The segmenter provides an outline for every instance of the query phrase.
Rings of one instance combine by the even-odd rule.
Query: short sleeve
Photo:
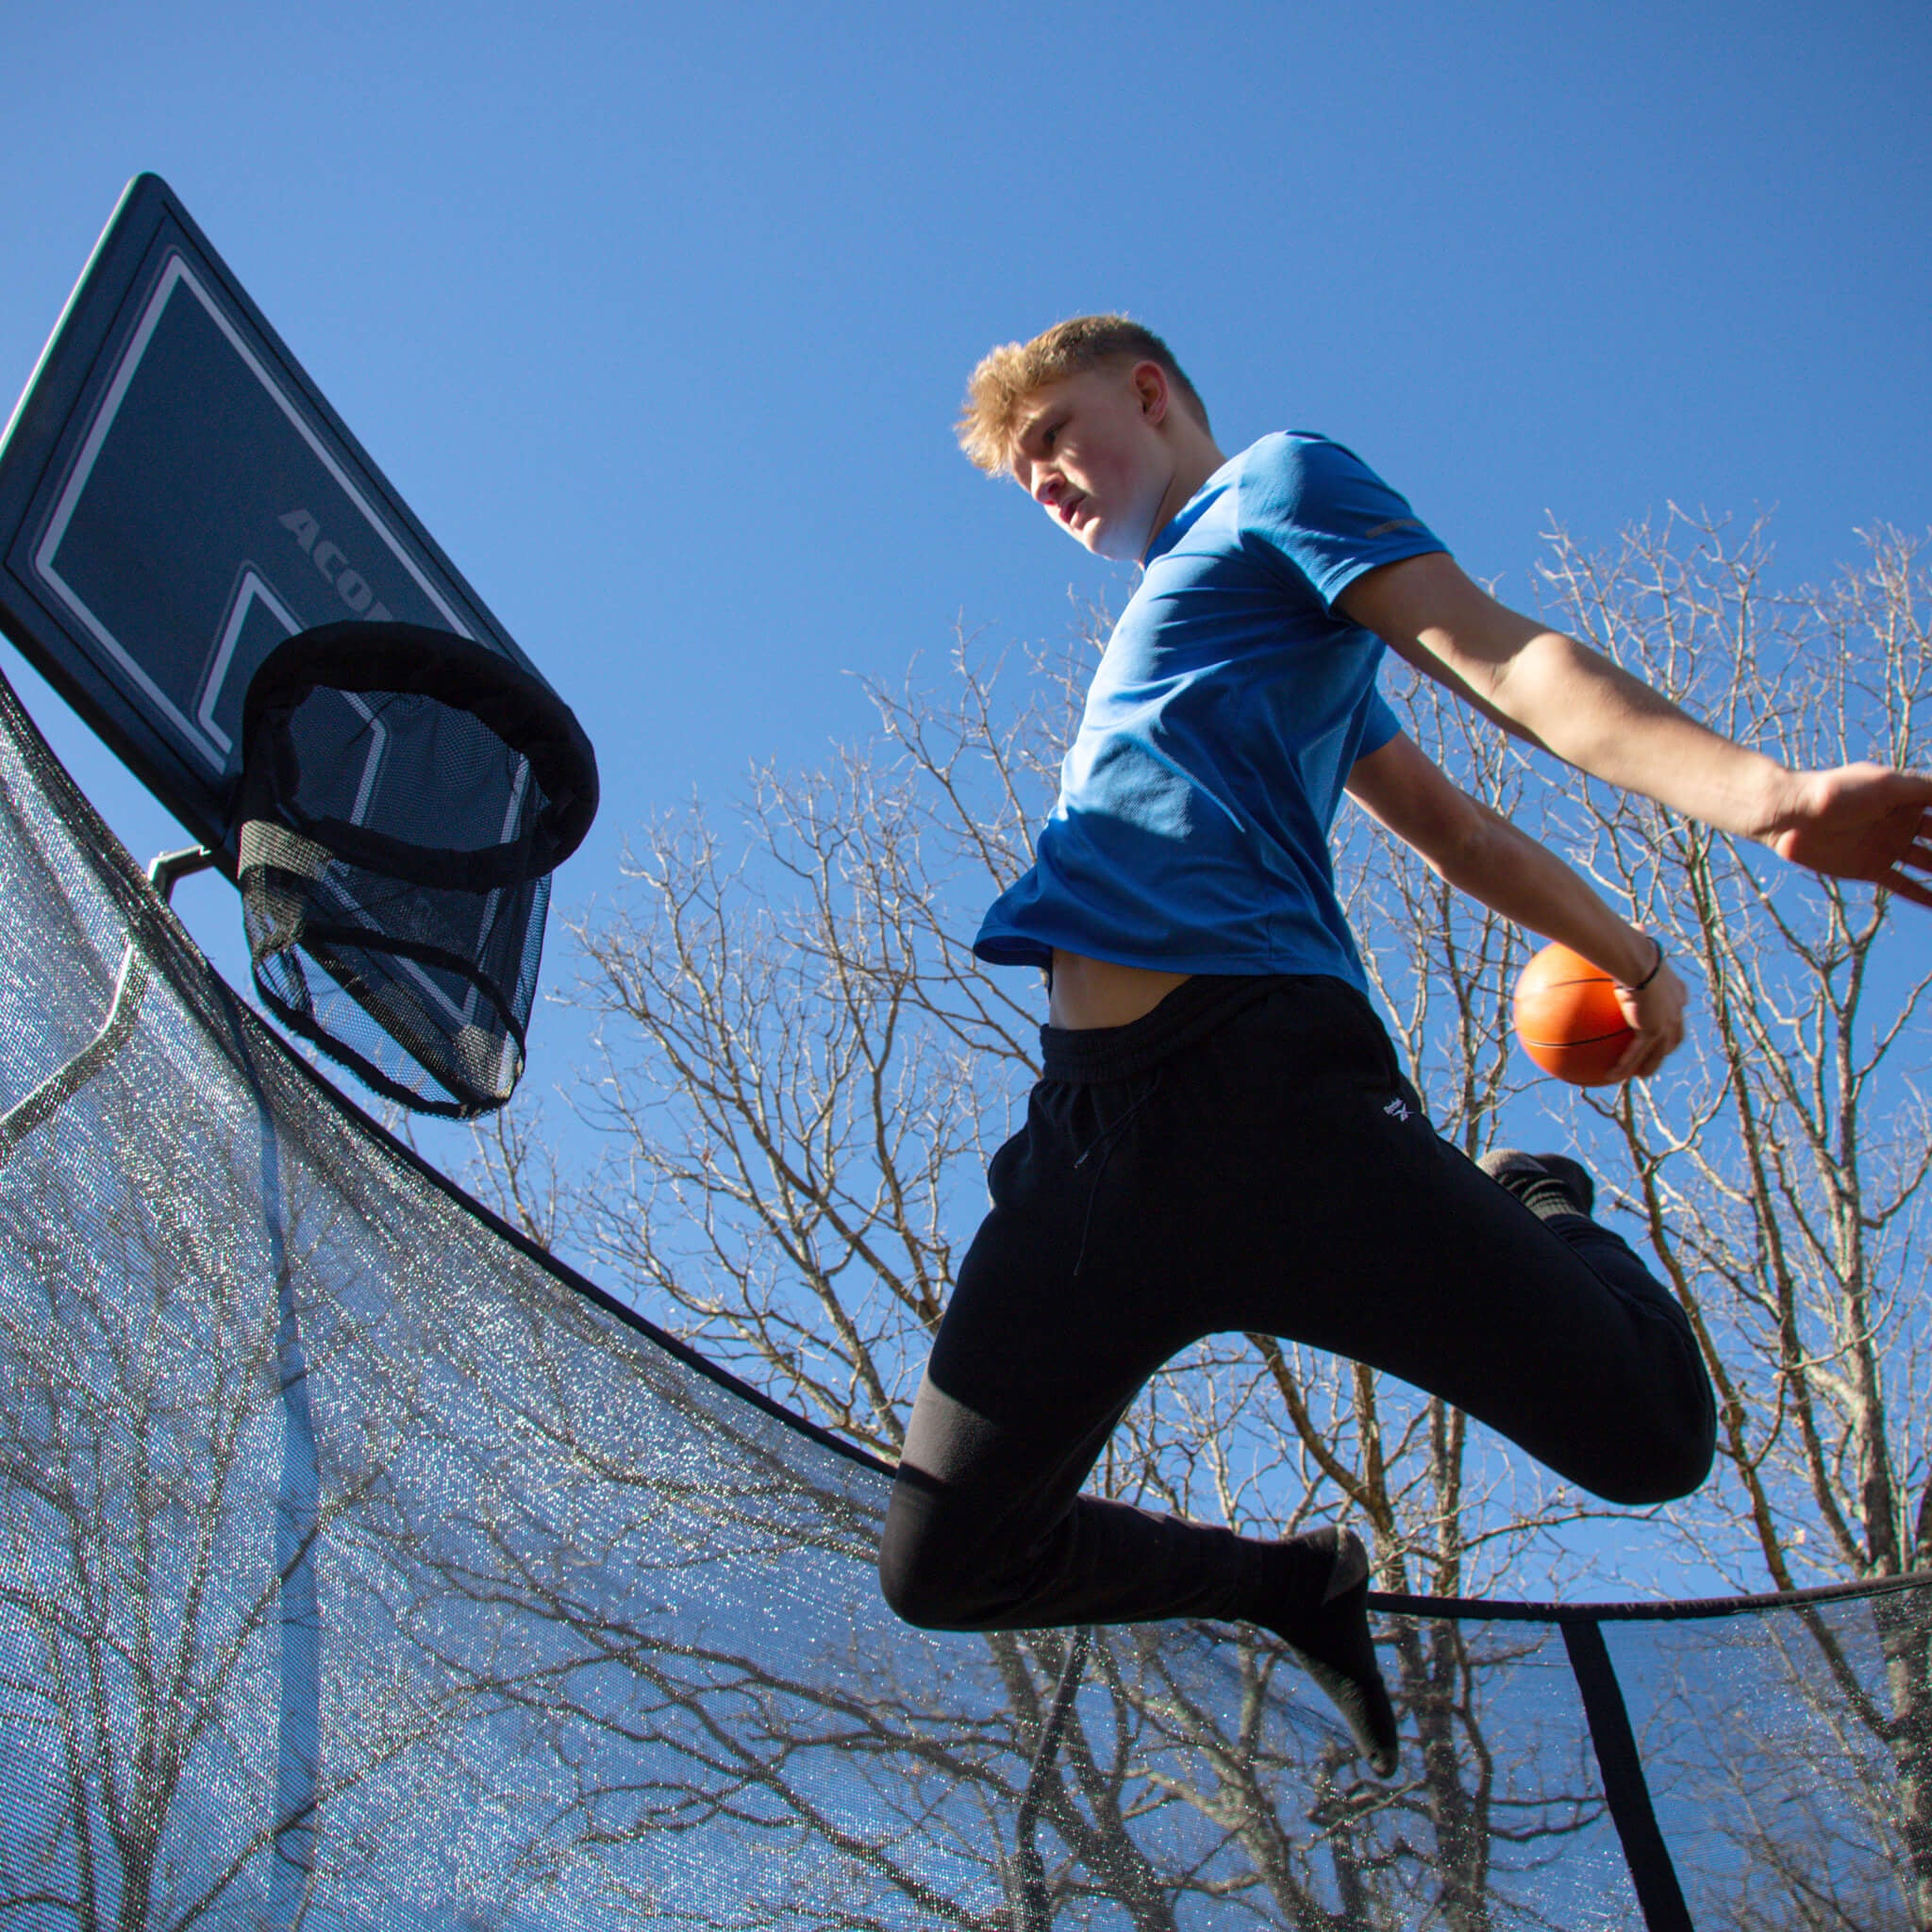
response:
[[[1319,436],[1287,433],[1266,438],[1256,446],[1241,478],[1241,525],[1242,544],[1291,568],[1330,608],[1352,582],[1371,569],[1415,556],[1445,551],[1448,547],[1417,517],[1407,501],[1344,446]]]
[[[1363,727],[1357,754],[1357,758],[1365,757],[1383,748],[1401,733],[1402,726],[1400,722],[1378,690],[1372,690],[1365,708]]]

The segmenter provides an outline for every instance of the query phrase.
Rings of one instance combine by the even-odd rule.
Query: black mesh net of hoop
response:
[[[275,649],[252,678],[244,707],[238,875],[256,984],[269,1010],[384,1095],[423,1112],[463,1118],[503,1105],[520,1079],[553,871],[582,840],[597,807],[597,776],[591,747],[568,708],[543,681],[492,650],[449,633],[397,623],[341,623],[302,633]]]

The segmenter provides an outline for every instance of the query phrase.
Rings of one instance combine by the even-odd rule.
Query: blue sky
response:
[[[601,823],[558,885],[563,908],[608,888],[624,831],[694,791],[724,803],[754,758],[801,765],[868,721],[852,677],[942,651],[956,618],[1024,639],[1060,631],[1068,599],[1125,587],[957,455],[948,429],[968,367],[988,345],[1091,308],[1125,308],[1165,333],[1207,397],[1225,448],[1281,425],[1338,435],[1402,488],[1473,569],[1523,598],[1549,514],[1595,542],[1671,500],[1745,517],[1774,506],[1781,565],[1795,578],[1827,574],[1870,522],[1931,525],[1929,15],[1910,5],[1222,5],[1184,31],[1173,8],[660,6],[139,7],[74,0],[9,21],[0,386],[23,383],[99,228],[131,174],[166,176],[359,439],[593,733],[606,789]],[[1,645],[0,663],[140,858],[179,839],[172,825]],[[242,972],[233,893],[207,878],[182,888],[179,908],[225,971]],[[558,1074],[540,1017],[535,1080]]]

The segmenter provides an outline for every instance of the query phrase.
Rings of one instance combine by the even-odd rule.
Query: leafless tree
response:
[[[283,1932],[304,1922],[320,1895],[381,1893],[379,1874],[409,1884],[422,1868],[399,1848],[425,1808],[400,1801],[400,1786],[475,1790],[488,1751],[470,1733],[488,1708],[475,1689],[411,1668],[395,1623],[380,1613],[435,1550],[404,1501],[425,1488],[416,1461],[437,1424],[430,1390],[457,1324],[432,1301],[398,1346],[395,1283],[422,1264],[420,1217],[360,1191],[332,1110],[202,983],[199,1004],[160,920],[133,934],[64,822],[22,780],[8,741],[0,773],[0,863],[21,969],[0,985],[9,1130],[0,1147],[0,1924],[158,1932],[244,1923]],[[121,956],[119,1021],[100,1041]]]
[[[1596,1102],[1576,1127],[1618,1176],[1622,1205],[1654,1249],[1698,1329],[1721,1401],[1721,1480],[1680,1523],[1683,1535],[1742,1588],[1887,1578],[1932,1567],[1932,1387],[1927,1375],[1925,1176],[1932,1154],[1925,1109],[1926,915],[1881,891],[1791,874],[1756,850],[1630,799],[1586,785],[1564,792],[1566,824],[1607,889],[1638,908],[1701,984],[1702,1024],[1670,1076]],[[1888,529],[1871,533],[1861,561],[1824,590],[1776,591],[1765,535],[1676,518],[1630,532],[1615,554],[1597,558],[1558,538],[1544,573],[1562,620],[1674,696],[1797,767],[1863,758],[1924,767],[1932,715],[1925,565],[1920,544]],[[1865,1614],[1879,1635],[1880,1668],[1860,1667],[1840,1631],[1819,1624],[1814,1639],[1866,1734],[1885,1743],[1886,1799],[1918,1924],[1932,1921],[1932,1634],[1914,1597],[1880,1595]]]
[[[1032,989],[974,969],[968,941],[982,905],[1024,869],[1099,625],[1090,623],[1011,697],[1014,672],[962,637],[939,682],[871,691],[878,730],[809,775],[760,771],[730,836],[697,810],[647,826],[626,860],[627,891],[576,932],[599,1054],[575,1101],[610,1150],[552,1230],[654,1315],[808,1417],[890,1457],[978,1197],[978,1174],[1034,1065]],[[1569,1100],[1509,1050],[1508,994],[1530,941],[1457,897],[1363,819],[1345,823],[1340,874],[1387,1019],[1441,1129],[1469,1152],[1568,1128],[1601,1173],[1606,1209],[1653,1246],[1699,1330],[1724,1403],[1723,1479],[1649,1533],[1748,1588],[1891,1574],[1932,1562],[1917,1255],[1925,1160],[1918,1016],[1928,983],[1892,931],[1918,915],[1868,890],[1801,879],[1703,828],[1545,768],[1422,681],[1391,694],[1459,783],[1566,850],[1704,981],[1697,1046],[1643,1090]],[[1106,1489],[1267,1532],[1343,1512],[1371,1531],[1384,1587],[1457,1596],[1574,1574],[1574,1525],[1603,1510],[1491,1446],[1457,1412],[1359,1369],[1259,1336],[1214,1339],[1149,1387],[1097,1472]],[[1558,619],[1733,734],[1801,763],[1919,756],[1925,588],[1913,545],[1889,533],[1829,591],[1774,591],[1764,540],[1675,520],[1597,559],[1557,534],[1544,571]],[[1419,1733],[1439,1723],[1428,1761],[1438,1859],[1480,1915],[1487,1880],[1471,1847],[1497,1841],[1472,1673],[1456,1643],[1407,1626],[1393,1634],[1401,1697]],[[1885,1681],[1844,1662],[1836,1676],[1898,1780],[1901,1847],[1932,1924],[1925,1630],[1883,1607]]]
[[[1411,1746],[1398,1780],[1373,1785],[1275,1646],[1246,1632],[1101,1632],[1058,1750],[1034,1777],[1068,1638],[903,1639],[870,1587],[878,1481],[685,1368],[453,1210],[329,1150],[298,1099],[278,1093],[272,1197],[257,1102],[233,1085],[182,1089],[187,1028],[142,1034],[84,1106],[30,1130],[0,1169],[1,1729],[44,1770],[45,1807],[0,1819],[0,1904],[28,1922],[186,1925],[230,1909],[305,1821],[275,1813],[275,1643],[292,1560],[325,1550],[335,1607],[322,1666],[331,1741],[312,1782],[318,1884],[411,1883],[489,1923],[549,1903],[613,1922],[1016,1929],[1027,1923],[1014,1819],[1032,1782],[1048,1908],[1153,1932],[1210,1910],[1233,1924],[1489,1932],[1564,1921],[1563,1857],[1608,1835],[1601,1797],[1568,1707],[1526,1700],[1549,1630],[1391,1616],[1383,1630]],[[558,1180],[528,1115],[491,1141],[499,1202],[539,1245],[577,1246],[655,1316],[811,1419],[890,1457],[978,1192],[979,1172],[1033,1066],[1031,990],[979,974],[966,943],[983,900],[1024,867],[1092,641],[1076,635],[1009,706],[1007,675],[968,640],[938,682],[873,692],[879,735],[804,779],[761,773],[730,840],[692,814],[640,836],[631,896],[580,937],[603,1051],[579,1099],[612,1157],[581,1187]],[[1888,900],[1792,878],[1667,816],[1548,776],[1424,686],[1393,693],[1470,789],[1547,830],[1705,978],[1700,1053],[1640,1093],[1579,1098],[1565,1119],[1603,1175],[1607,1210],[1651,1242],[1697,1324],[1725,1402],[1724,1475],[1702,1501],[1650,1527],[1744,1584],[1891,1577],[1926,1563],[1924,1327],[1918,1306],[1922,977]],[[1926,1925],[1927,1614],[1905,1591],[1656,1637],[1629,1690],[1646,1757],[1705,1825],[1685,1874],[1703,1909],[1758,1927]],[[1265,1531],[1346,1512],[1371,1532],[1384,1586],[1443,1594],[1523,1589],[1591,1506],[1498,1453],[1444,1405],[1264,1336],[1214,1340],[1147,1391],[1099,1474],[1108,1489]],[[1833,592],[1774,597],[1757,541],[1677,526],[1599,562],[1558,541],[1549,564],[1563,620],[1737,730],[1801,759],[1915,755],[1923,595],[1910,546],[1890,537]],[[1441,1128],[1474,1153],[1553,1105],[1507,1048],[1507,995],[1526,944],[1354,821],[1342,872],[1386,1013]],[[334,1391],[291,1559],[271,1555],[290,1371],[282,1328],[296,1310],[312,1387]]]
[[[277,1859],[298,1892],[312,1871],[317,1812],[436,1727],[443,1714],[358,1688],[363,1748],[336,1748],[325,1767],[299,1705],[289,1712],[307,1771],[292,1781],[277,1760],[277,1647],[292,1641],[324,1664],[290,1595],[312,1575],[315,1548],[364,1507],[409,1422],[407,1400],[364,1408],[358,1446],[368,1459],[278,1501],[294,1324],[327,1323],[263,1241],[258,1142],[165,1080],[141,1041],[90,1090],[88,1108],[16,1153],[0,1179],[0,1243],[10,1259],[0,1312],[6,1402],[0,1412],[0,1490],[8,1554],[0,1593],[14,1636],[0,1679],[9,1753],[28,1754],[42,1774],[37,1804],[0,1823],[0,1908],[41,1924],[177,1928],[227,1921],[242,1894],[275,1890]],[[284,1230],[291,1262],[317,1238],[296,1195]],[[183,1187],[182,1149],[193,1149],[192,1187]]]
[[[986,1164],[1035,1065],[1036,990],[975,967],[969,943],[981,906],[1024,869],[1096,637],[1091,625],[1033,672],[1024,703],[1004,698],[1013,670],[960,638],[942,688],[872,689],[879,732],[803,778],[759,770],[731,841],[696,810],[647,826],[626,858],[627,891],[575,932],[584,971],[574,997],[596,1021],[597,1058],[575,1100],[611,1151],[599,1173],[570,1191],[563,1238],[649,1312],[798,1411],[885,1455],[893,1455]],[[1341,1501],[1373,1527],[1389,1582],[1455,1593],[1583,1507],[1574,1497],[1542,1498],[1498,1458],[1476,1458],[1460,1417],[1264,1337],[1208,1341],[1152,1387],[1110,1449],[1100,1478],[1111,1491],[1256,1527],[1289,1528]],[[1523,941],[1391,853],[1363,826],[1356,833],[1354,902],[1418,1074],[1448,1070],[1446,1128],[1479,1152],[1509,1085],[1503,991]],[[529,1139],[512,1121],[484,1164],[484,1188],[528,1226],[557,1215],[520,1193]],[[1465,774],[1499,796],[1524,788],[1519,768],[1483,748],[1484,769]],[[1474,1500],[1513,1482],[1511,1507],[1475,1523]]]
[[[931,1926],[1013,1932],[1064,1910],[1083,1923],[1173,1932],[1207,1901],[1232,1923],[1357,1932],[1438,1924],[1467,1931],[1549,1923],[1537,1901],[1565,1846],[1604,1821],[1562,1707],[1502,1743],[1480,1737],[1485,1677],[1516,1671],[1524,1643],[1480,1633],[1459,1646],[1460,1697],[1433,1717],[1431,1752],[1485,1757],[1485,1785],[1451,1820],[1438,1766],[1387,1789],[1363,1778],[1336,1725],[1277,1683],[1291,1668],[1274,1642],[1184,1627],[1095,1633],[1087,1676],[1058,1750],[1040,1761],[1069,1633],[911,1640],[895,1631],[867,1575],[880,1500],[876,1480],[742,1402],[707,1407],[667,1382],[660,1414],[636,1397],[637,1344],[587,1310],[532,1308],[511,1369],[487,1350],[462,1359],[477,1382],[462,1410],[475,1467],[459,1508],[424,1524],[408,1604],[393,1610],[428,1673],[516,1717],[519,1777],[545,1797],[543,1828],[522,1859],[608,1917],[710,1927]],[[1036,1849],[1047,1917],[1030,1919],[1022,1905],[1028,1843]],[[629,1401],[631,1428],[610,1428],[612,1399]],[[1039,1829],[1021,1829],[1030,1788]]]

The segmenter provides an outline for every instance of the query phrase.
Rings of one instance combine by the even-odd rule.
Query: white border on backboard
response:
[[[183,285],[201,305],[237,354],[351,502],[458,636],[474,636],[328,449],[301,410],[254,352],[178,250],[170,250],[139,322],[125,350],[34,556],[35,570],[129,679],[218,774],[226,768],[225,734],[205,729],[212,699],[213,680],[199,721],[190,719],[165,695],[59,572],[54,560],[115,419],[169,300]],[[225,639],[224,647],[232,655],[233,639]]]

